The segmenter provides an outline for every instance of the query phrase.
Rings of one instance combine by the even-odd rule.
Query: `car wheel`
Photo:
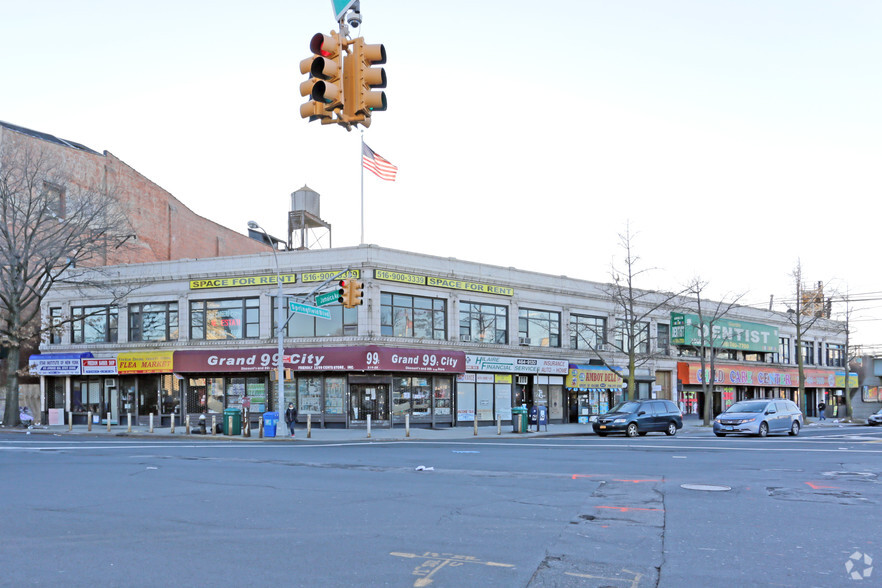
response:
[[[675,422],[670,422],[667,427],[665,432],[667,436],[672,436],[676,435],[677,431],[677,427]]]
[[[800,430],[800,426],[798,421],[794,421],[792,424],[789,434],[792,436],[796,436],[799,434]]]
[[[638,428],[636,423],[630,423],[627,427],[626,431],[626,435],[629,437],[636,437],[638,434]]]
[[[763,437],[767,437],[769,431],[769,427],[767,422],[762,422],[759,428],[758,436]]]
[[[715,432],[715,435],[718,437],[725,437],[726,435],[725,433]]]

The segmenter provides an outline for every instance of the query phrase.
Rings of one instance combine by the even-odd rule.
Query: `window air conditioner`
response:
[[[518,376],[517,380],[517,384],[520,385],[526,385],[528,384],[528,380],[527,376]]]
[[[460,335],[460,341],[463,342],[470,342],[471,340],[471,339],[470,335]]]
[[[531,341],[529,337],[519,337],[519,344],[523,346],[527,346],[531,344]]]
[[[112,388],[116,387],[116,378],[106,378],[105,381],[105,387],[108,388]]]

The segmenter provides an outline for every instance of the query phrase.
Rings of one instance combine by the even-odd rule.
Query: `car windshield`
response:
[[[640,406],[640,402],[625,401],[627,402],[621,402],[612,407],[608,412],[621,412],[626,413],[635,412],[638,408]]]
[[[747,413],[757,413],[765,411],[768,401],[745,401],[743,402],[738,402],[725,411],[728,413],[738,413],[742,412]]]

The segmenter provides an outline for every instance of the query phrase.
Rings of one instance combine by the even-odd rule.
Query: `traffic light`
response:
[[[383,44],[366,44],[362,38],[357,38],[350,43],[351,50],[345,59],[344,84],[344,120],[357,122],[361,122],[365,127],[369,127],[371,114],[376,111],[386,111],[387,103],[385,92],[381,91],[374,91],[375,88],[385,88],[387,84],[386,74],[383,68],[372,66],[386,64],[386,53]]]
[[[354,308],[355,306],[362,305],[363,301],[362,297],[363,283],[357,280],[349,280],[349,304],[348,308]]]
[[[350,294],[351,286],[350,280],[339,280],[338,298],[338,302],[344,305],[344,307],[347,307],[348,302]]]
[[[329,124],[335,122],[332,117],[335,110],[341,108],[343,103],[342,79],[343,71],[343,59],[342,42],[339,33],[331,31],[330,35],[318,33],[313,36],[310,43],[310,50],[314,56],[300,61],[300,72],[309,76],[307,80],[300,85],[300,95],[311,99],[300,106],[301,117],[312,120],[321,120],[322,124]]]

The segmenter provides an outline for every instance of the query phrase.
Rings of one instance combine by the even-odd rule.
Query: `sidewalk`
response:
[[[402,441],[408,440],[429,441],[447,441],[477,439],[526,439],[586,436],[594,434],[590,424],[550,424],[537,433],[534,426],[528,433],[513,433],[511,421],[504,421],[498,430],[496,425],[478,427],[476,436],[473,425],[438,428],[411,427],[409,438],[403,425],[396,424],[394,428],[373,426],[369,438],[366,428],[330,428],[324,429],[314,426],[308,439],[306,426],[302,424],[298,426],[295,439],[288,436],[286,426],[276,430],[279,436],[260,438],[257,428],[253,426],[250,437],[241,436],[187,434],[183,426],[177,426],[173,435],[169,427],[161,428],[155,427],[151,434],[148,426],[133,426],[130,433],[126,425],[112,425],[109,432],[106,425],[93,424],[91,432],[86,425],[74,425],[71,431],[67,425],[42,426],[38,424],[31,429],[19,427],[9,429],[0,427],[0,433],[14,433],[56,436],[78,436],[134,438],[142,439],[155,438],[197,441],[239,441],[300,442],[304,441],[341,442]],[[699,437],[712,436],[712,428],[703,426],[701,419],[696,415],[687,415],[683,417],[684,428],[677,432],[677,436]],[[842,423],[832,419],[824,421],[809,420],[807,427],[840,428],[858,425],[857,423]]]

